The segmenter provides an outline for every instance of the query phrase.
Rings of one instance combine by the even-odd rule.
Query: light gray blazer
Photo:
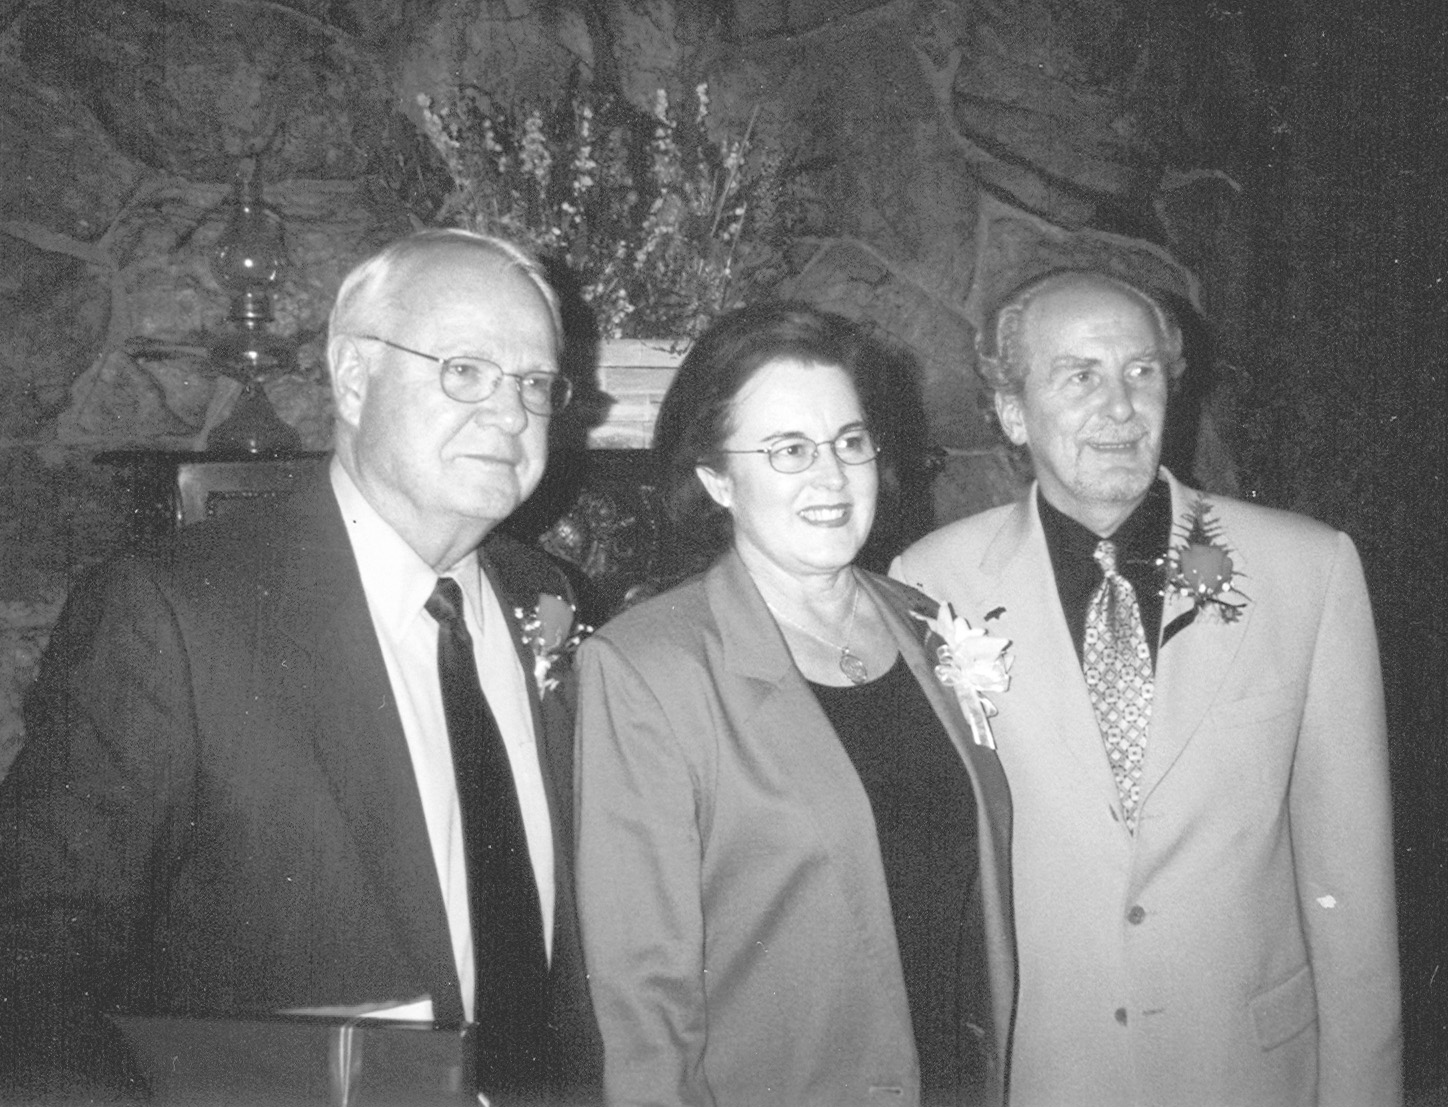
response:
[[[870,804],[848,756],[803,678],[741,561],[731,552],[705,574],[620,616],[583,644],[579,662],[579,890],[587,967],[605,1045],[606,1089],[611,1104],[916,1104],[919,1098],[918,1067],[885,878]],[[909,615],[910,605],[935,606],[894,581],[861,573],[863,585],[874,598],[970,773],[979,815],[981,905],[986,926],[990,994],[978,1026],[991,1058],[990,1101],[1000,1103],[1015,980],[1008,884],[1009,798],[999,763],[991,750],[974,745],[953,694],[934,677],[923,624]]]
[[[1238,622],[1197,619],[1160,648],[1136,837],[1124,832],[1112,777],[1056,587],[1033,491],[1025,499],[945,527],[905,551],[891,573],[952,605],[972,622],[1000,607],[992,632],[1013,639],[1012,686],[994,730],[1015,805],[1013,864],[1021,984],[1010,1079],[1012,1107],[1303,1105],[1359,1107],[1400,1102],[1400,1012],[1384,707],[1372,615],[1357,553],[1347,536],[1306,518],[1214,496],[1209,500],[1249,600]],[[1197,495],[1164,473],[1171,486],[1173,520],[1181,521]],[[1192,605],[1175,596],[1164,603],[1163,628]]]

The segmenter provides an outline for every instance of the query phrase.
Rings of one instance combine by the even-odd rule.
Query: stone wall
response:
[[[0,320],[0,463],[7,480],[0,633],[20,643],[0,671],[0,762],[20,732],[12,710],[69,576],[122,543],[126,506],[94,454],[114,448],[199,449],[237,392],[207,353],[226,326],[227,299],[208,269],[207,252],[222,229],[230,180],[242,158],[255,168],[284,224],[291,265],[277,293],[275,332],[292,343],[297,362],[265,386],[274,406],[312,448],[326,447],[329,430],[321,344],[327,307],[343,271],[378,244],[436,217],[442,168],[419,130],[417,99],[471,83],[522,102],[552,93],[571,79],[616,92],[644,108],[661,87],[675,96],[707,79],[719,128],[756,118],[759,138],[785,162],[797,214],[784,267],[772,275],[774,292],[804,296],[869,323],[919,380],[933,462],[933,518],[943,521],[1008,498],[1023,476],[996,436],[970,365],[974,323],[989,291],[1065,259],[1098,261],[1148,277],[1200,308],[1202,281],[1179,262],[1154,213],[1182,198],[1161,191],[1158,100],[1183,84],[1159,59],[1182,38],[1182,27],[1132,16],[1129,4],[1106,6],[1119,30],[1109,44],[1045,2],[1019,5],[1007,18],[964,3],[713,3],[687,2],[404,4],[400,0],[143,2],[122,7],[64,3],[10,5],[0,40],[0,102],[9,146],[0,174],[3,315]],[[1209,479],[1230,488],[1232,468],[1218,449]]]
[[[275,406],[311,446],[326,445],[327,411],[320,364],[325,311],[342,271],[381,242],[435,219],[446,177],[420,129],[417,99],[473,82],[503,99],[533,100],[576,80],[645,107],[660,87],[675,97],[707,79],[719,128],[738,128],[751,118],[785,163],[795,208],[772,291],[802,295],[870,323],[918,380],[933,521],[946,521],[1014,495],[1025,474],[995,436],[972,368],[973,327],[992,292],[1047,265],[1083,260],[1148,278],[1183,307],[1194,359],[1167,444],[1172,466],[1207,486],[1314,513],[1353,534],[1363,550],[1384,644],[1400,823],[1410,1048],[1420,1086],[1442,1080],[1444,901],[1448,896],[1444,755],[1444,444],[1442,298],[1447,213],[1431,152],[1442,133],[1444,11],[1355,4],[1167,4],[1149,0],[628,0],[183,0],[7,0],[0,16],[0,773],[23,737],[16,709],[72,575],[123,544],[130,507],[94,455],[113,448],[197,448],[237,392],[208,357],[228,304],[205,261],[237,163],[254,158],[285,227],[294,264],[278,292],[276,331],[292,343],[297,363],[266,386]]]

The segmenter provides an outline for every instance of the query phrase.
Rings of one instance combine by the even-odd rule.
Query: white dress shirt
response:
[[[440,577],[371,507],[335,458],[330,465],[331,483],[343,515],[406,738],[445,905],[466,1018],[474,1017],[475,959],[471,934],[461,816],[437,665],[438,626],[423,607]],[[464,597],[464,618],[473,642],[481,685],[502,734],[519,797],[526,837],[540,900],[545,948],[550,957],[554,906],[554,842],[527,682],[502,605],[471,553],[443,574],[457,580]],[[374,1012],[394,1018],[432,1019],[430,1000]]]

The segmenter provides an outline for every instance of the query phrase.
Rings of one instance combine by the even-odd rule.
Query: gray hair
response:
[[[399,305],[399,292],[405,285],[405,279],[425,266],[433,256],[451,246],[477,249],[520,271],[534,285],[548,307],[557,346],[562,349],[564,331],[558,297],[537,259],[523,247],[507,239],[456,228],[430,228],[394,241],[353,268],[343,280],[329,318],[328,341],[343,335],[370,332],[376,328],[375,316],[395,310]]]
[[[1156,298],[1130,282],[1101,271],[1085,269],[1056,269],[1029,280],[1009,292],[987,317],[976,337],[977,372],[996,393],[1020,394],[1030,365],[1023,335],[1025,313],[1034,301],[1043,294],[1077,283],[1109,286],[1134,297],[1150,309],[1165,347],[1165,369],[1172,383],[1185,371],[1182,333],[1177,323]]]

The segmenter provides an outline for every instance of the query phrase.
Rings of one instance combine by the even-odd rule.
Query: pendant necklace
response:
[[[766,606],[779,619],[819,642],[839,652],[839,668],[853,685],[860,685],[868,681],[868,671],[863,661],[849,649],[849,639],[852,633],[858,606],[860,587],[857,582],[850,617],[845,634],[845,643],[841,645],[832,642],[811,631],[783,614],[766,601]]]

